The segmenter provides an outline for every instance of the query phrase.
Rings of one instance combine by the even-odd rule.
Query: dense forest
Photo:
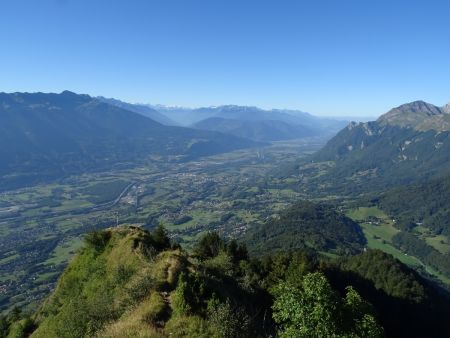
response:
[[[438,234],[443,234],[450,237],[450,175],[445,176],[422,184],[412,185],[389,190],[378,197],[374,198],[372,202],[378,205],[389,214],[395,215],[398,220],[398,226],[403,229],[409,230],[420,224]]]
[[[309,248],[318,251],[332,252],[338,254],[343,254],[356,253],[361,251],[366,243],[366,240],[359,225],[344,215],[336,211],[333,206],[322,204],[317,204],[307,201],[299,201],[292,206],[281,212],[278,218],[270,220],[260,227],[250,229],[247,235],[250,250],[264,252],[291,249],[305,249]]]
[[[441,252],[434,247],[430,245],[422,238],[425,231],[427,237],[434,236],[440,236],[440,242],[445,244],[449,242],[450,230],[450,176],[446,176],[421,184],[400,187],[389,190],[374,198],[370,198],[368,203],[376,205],[396,219],[396,227],[402,231],[393,237],[393,244],[408,254],[418,257],[425,263],[436,269],[448,277],[450,277],[450,255],[446,252]]]

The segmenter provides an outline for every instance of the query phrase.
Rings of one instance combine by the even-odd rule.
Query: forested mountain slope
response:
[[[366,244],[365,238],[359,225],[345,216],[335,211],[333,207],[322,204],[316,204],[306,201],[301,201],[281,212],[279,218],[267,221],[262,227],[251,229],[247,235],[247,242],[251,251],[265,253],[270,252],[297,249],[311,249],[315,251],[331,252],[340,254],[361,252]]]
[[[380,117],[377,121],[365,123],[351,123],[328,142],[326,146],[312,157],[315,162],[333,161],[335,164],[324,179],[332,177],[339,184],[355,185],[360,190],[380,189],[394,185],[408,184],[435,177],[450,172],[450,116],[445,108],[440,108],[421,101],[416,101],[393,109]]]

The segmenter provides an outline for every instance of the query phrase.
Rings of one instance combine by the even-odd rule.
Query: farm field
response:
[[[394,227],[394,221],[387,216],[383,211],[376,207],[360,207],[347,211],[346,215],[360,224],[367,240],[368,247],[374,249],[378,249],[390,254],[402,262],[413,268],[422,268],[429,274],[440,281],[445,284],[450,285],[450,279],[449,279],[428,265],[425,264],[417,258],[403,252],[394,246],[392,242],[392,237],[401,231]],[[427,244],[430,241],[439,241],[443,238],[436,239],[436,237],[426,237]]]
[[[249,227],[261,224],[284,207],[305,195],[298,189],[292,189],[293,179],[266,181],[267,173],[290,161],[294,157],[303,156],[316,150],[323,142],[318,140],[302,141],[276,143],[263,149],[242,150],[187,162],[165,162],[151,161],[143,166],[64,178],[61,181],[0,193],[0,233],[3,239],[0,248],[0,311],[11,305],[34,307],[54,286],[59,275],[81,245],[83,234],[93,230],[124,224],[134,224],[150,229],[161,223],[165,225],[174,239],[188,247],[206,230],[218,230],[222,235],[238,237]]]

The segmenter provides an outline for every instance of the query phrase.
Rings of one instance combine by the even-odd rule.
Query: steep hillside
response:
[[[374,122],[362,123],[351,123],[328,142],[326,146],[313,157],[315,162],[331,161],[335,162],[335,166],[323,179],[333,177],[338,184],[349,183],[357,190],[378,189],[393,185],[399,185],[412,183],[434,177],[450,171],[450,117],[444,109],[423,102],[417,101],[393,109]]]
[[[366,243],[365,238],[359,225],[343,215],[335,211],[334,208],[324,205],[304,201],[296,204],[281,213],[278,219],[268,221],[265,225],[260,228],[250,230],[247,236],[250,249],[255,252],[264,253],[280,250],[293,249],[311,249],[315,251],[322,251],[335,253],[339,254],[361,252]]]
[[[393,244],[407,254],[417,257],[423,262],[450,279],[450,178],[448,175],[425,183],[400,187],[389,190],[369,201],[383,210],[396,221],[395,226],[400,230],[392,239]]]
[[[0,175],[0,182],[3,189],[16,186],[22,186],[62,175],[109,168],[117,163],[146,161],[150,155],[165,156],[180,156],[189,158],[218,153],[255,145],[252,141],[242,139],[213,132],[177,127],[168,127],[136,113],[102,102],[87,95],[78,95],[67,91],[60,94],[26,93],[0,94]]]
[[[416,274],[388,255],[373,251],[334,262],[315,258],[302,252],[282,252],[259,259],[249,258],[245,247],[233,241],[225,242],[216,233],[208,233],[203,236],[190,254],[170,242],[162,227],[151,233],[134,227],[121,227],[89,234],[84,247],[63,273],[55,290],[37,313],[30,317],[22,316],[19,311],[14,311],[6,318],[0,317],[0,334],[12,336],[51,337],[164,337],[303,337],[424,337],[446,337],[449,299],[440,295]]]
[[[199,129],[217,131],[236,136],[250,139],[258,141],[276,141],[303,138],[313,136],[317,134],[317,132],[300,125],[293,125],[282,121],[272,120],[259,120],[255,121],[231,119],[217,117],[213,117],[200,121],[193,125],[193,127]]]
[[[413,228],[419,224],[429,229],[436,235],[442,234],[446,236],[450,237],[450,176],[449,175],[421,184],[406,186],[388,190],[372,200],[376,204],[390,215],[393,215],[397,220],[398,225],[403,228]]]
[[[448,294],[443,293],[431,285],[414,271],[404,265],[390,255],[378,250],[369,250],[356,256],[347,257],[340,261],[338,270],[329,269],[327,275],[335,287],[342,290],[346,285],[351,284],[366,299],[376,308],[380,321],[385,329],[386,336],[399,337],[444,337],[448,336],[450,325],[445,318],[450,314],[449,308],[450,302]]]

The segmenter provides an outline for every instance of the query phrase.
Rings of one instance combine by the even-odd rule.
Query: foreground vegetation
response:
[[[19,337],[29,335],[35,337],[164,337],[170,335],[176,337],[327,337],[440,337],[448,324],[443,318],[448,315],[449,301],[441,296],[414,272],[390,256],[377,251],[371,251],[334,262],[299,251],[285,251],[255,259],[249,256],[245,245],[232,241],[226,242],[213,232],[203,235],[190,253],[170,241],[164,229],[160,226],[152,234],[137,227],[120,227],[87,234],[84,247],[62,275],[54,292],[36,313],[30,316],[23,316],[17,311],[0,321],[0,336]]]

